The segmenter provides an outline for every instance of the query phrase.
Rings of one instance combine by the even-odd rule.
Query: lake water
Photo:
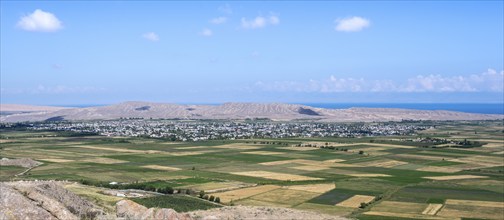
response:
[[[459,103],[455,104],[449,103],[298,103],[305,105],[315,107],[335,109],[344,109],[354,107],[381,108],[398,108],[405,109],[428,110],[443,110],[464,112],[473,113],[496,114],[504,114],[504,103],[491,104],[485,103],[486,104],[472,103]]]

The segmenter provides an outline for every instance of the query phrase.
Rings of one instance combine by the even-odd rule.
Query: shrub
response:
[[[208,195],[204,195],[202,198],[206,200],[208,200],[209,196]]]
[[[219,203],[220,203],[220,198],[218,197],[216,197],[214,201],[214,202]]]
[[[206,194],[205,193],[202,189],[199,193],[199,197],[202,198],[204,198],[202,197]]]
[[[209,197],[209,201],[214,201],[215,199],[216,198],[212,195]]]

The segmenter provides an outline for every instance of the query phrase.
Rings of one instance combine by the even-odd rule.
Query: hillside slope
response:
[[[504,119],[504,115],[482,114],[468,113],[449,111],[417,110],[377,108],[326,109],[294,104],[270,103],[227,103],[220,105],[185,105],[158,103],[141,102],[126,102],[118,104],[106,106],[82,108],[64,109],[55,111],[45,112],[22,113],[0,116],[0,122],[43,121],[47,120],[51,121],[68,120],[72,121],[83,120],[109,120],[122,118],[167,119],[236,119],[259,118],[267,118],[280,121],[301,120],[312,120],[330,122],[352,122],[418,120],[487,120]]]

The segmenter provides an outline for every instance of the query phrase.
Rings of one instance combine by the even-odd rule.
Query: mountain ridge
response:
[[[169,119],[236,119],[259,118],[267,118],[277,121],[308,120],[328,122],[358,122],[381,121],[420,120],[489,120],[504,119],[504,115],[468,113],[440,110],[418,110],[391,108],[367,108],[355,107],[344,109],[332,109],[320,108],[297,104],[273,103],[251,103],[231,102],[215,105],[180,104],[147,102],[141,101],[129,101],[111,105],[80,108],[71,108],[55,109],[51,111],[29,112],[25,112],[0,116],[0,122],[43,121],[51,119],[77,121],[84,120],[110,120],[122,118]]]

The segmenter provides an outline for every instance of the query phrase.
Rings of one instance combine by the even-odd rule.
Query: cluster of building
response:
[[[132,120],[89,121],[85,122],[49,122],[31,125],[31,129],[40,130],[48,130],[69,131],[83,133],[94,133],[107,136],[150,137],[155,138],[166,138],[175,141],[189,141],[235,139],[264,138],[312,137],[351,137],[374,136],[403,135],[410,135],[419,130],[427,129],[429,127],[407,123],[327,123],[305,122],[247,122],[219,121],[184,121],[162,120],[147,120],[137,119]]]

